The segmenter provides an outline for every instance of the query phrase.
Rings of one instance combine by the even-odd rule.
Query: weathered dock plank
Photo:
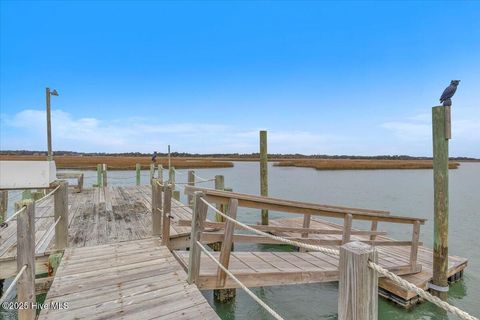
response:
[[[422,266],[422,271],[417,273],[401,276],[406,280],[423,289],[427,289],[428,282],[432,279],[433,254],[432,249],[422,246],[418,246],[417,263]],[[386,267],[393,267],[396,265],[405,265],[409,263],[411,251],[410,246],[376,246],[378,253],[378,260],[380,264]],[[388,279],[381,279],[379,281],[379,287],[384,290],[380,293],[388,298],[393,298],[398,302],[400,297],[408,307],[408,301],[416,297],[416,293],[404,289],[398,286]],[[466,268],[468,259],[456,256],[449,256],[448,275],[450,277]],[[295,228],[302,227],[303,223],[303,218],[286,218],[284,219],[272,219],[269,225],[283,227],[291,227]],[[342,230],[343,226],[317,218],[312,218],[310,228],[336,230]],[[318,239],[341,240],[342,236],[333,234],[329,235],[315,234],[309,234],[309,238]],[[364,235],[351,235],[351,240],[368,240],[370,236]],[[298,233],[286,232],[274,232],[274,234],[291,237],[298,236]],[[393,241],[393,239],[382,235],[377,235],[375,241]],[[389,294],[393,294],[397,297],[390,297]],[[335,245],[330,247],[338,249]]]
[[[166,247],[161,245],[159,239],[151,238],[141,240],[127,241],[111,244],[80,248],[67,248],[54,280],[44,303],[64,302],[68,303],[68,309],[55,310],[51,309],[42,311],[39,316],[40,320],[89,318],[94,319],[220,319],[196,287],[185,282],[186,275],[179,265],[177,261]]]

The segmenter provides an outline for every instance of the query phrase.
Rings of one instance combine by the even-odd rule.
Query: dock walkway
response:
[[[56,273],[55,278],[44,302],[49,305],[64,302],[68,303],[68,308],[43,310],[40,314],[39,320],[92,319],[166,319],[220,319],[194,284],[190,285],[185,281],[186,275],[167,247],[159,245],[159,239],[151,239],[137,240],[79,248],[70,248],[66,249],[61,263]]]

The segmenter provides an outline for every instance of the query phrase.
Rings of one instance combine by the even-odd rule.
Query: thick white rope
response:
[[[55,193],[60,187],[60,185],[58,185],[58,186],[46,195],[43,197],[35,201],[38,202],[45,200],[48,196],[49,197]]]
[[[479,319],[470,315],[464,311],[445,302],[413,284],[405,280],[384,268],[372,262],[369,262],[369,266],[378,273],[388,278],[408,290],[416,292],[419,296],[445,310],[456,315],[465,320],[479,320]],[[205,204],[223,217],[245,229],[263,236],[269,237],[276,240],[299,247],[301,247],[312,250],[323,252],[328,254],[339,255],[339,251],[338,250],[321,247],[287,239],[266,233],[244,224],[226,215],[202,198],[201,199]]]
[[[240,222],[230,217],[219,210],[202,198],[201,199],[203,202],[217,213],[228,220],[236,224],[244,229],[251,231],[259,235],[267,237],[281,242],[295,246],[300,247],[314,251],[319,251],[324,253],[339,256],[339,250],[322,247],[301,242],[293,240],[283,238],[283,237],[273,235],[256,229]]]
[[[281,320],[285,320],[280,315],[259,298],[239,280],[226,268],[198,241],[196,241],[197,244],[206,255],[215,263],[233,280],[253,299],[276,319]]]
[[[27,267],[27,265],[24,265],[18,273],[17,275],[9,286],[7,290],[5,291],[0,299],[0,305],[5,301],[15,285]]]
[[[24,210],[27,208],[24,205],[22,208],[17,211],[4,221],[3,221],[2,225],[3,225],[11,221],[19,214]]]
[[[194,176],[199,179],[203,181],[208,181],[213,179],[206,179],[199,176],[194,173],[193,174]]]
[[[480,320],[477,318],[472,316],[466,312],[432,295],[426,291],[407,281],[398,276],[384,268],[379,265],[369,261],[369,267],[371,268],[381,275],[388,278],[402,287],[408,290],[414,291],[418,295],[422,298],[432,303],[448,312],[454,314],[462,319],[469,320]]]

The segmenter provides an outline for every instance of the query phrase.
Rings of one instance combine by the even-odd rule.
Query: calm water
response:
[[[269,167],[269,190],[270,196],[328,204],[390,210],[392,214],[428,218],[427,223],[421,228],[421,239],[425,245],[431,247],[433,240],[433,179],[431,170],[384,170],[362,171],[319,171],[307,168]],[[480,163],[462,163],[459,169],[450,171],[450,255],[457,255],[469,258],[469,265],[462,280],[450,288],[449,302],[476,316],[480,316],[480,251],[475,238],[480,224]],[[286,319],[337,319],[337,309],[338,289],[335,283],[267,287],[252,290]],[[235,191],[255,194],[259,193],[258,163],[236,162],[234,168],[216,169],[196,169],[196,174],[205,178],[210,178],[218,174],[225,175],[225,184]],[[239,288],[234,302],[227,304],[215,304],[211,290],[203,293],[223,319],[271,319],[268,315]],[[429,303],[424,303],[408,312],[380,298],[379,303],[380,319],[457,319],[453,316],[447,315]],[[119,172],[109,171],[109,185],[134,185],[134,171]],[[409,240],[411,235],[411,228],[390,224],[380,224],[379,229],[387,231],[395,238]],[[259,211],[250,209],[242,209],[238,217],[243,221],[253,223],[259,222]],[[292,250],[287,246],[269,246],[263,245],[243,246],[237,245],[235,250]],[[85,185],[89,186],[96,181],[96,172],[86,172]],[[177,182],[186,182],[186,170],[179,170],[176,178]],[[142,183],[148,183],[149,174],[145,170],[142,174]],[[270,218],[290,215],[271,212]],[[212,188],[212,182],[201,184]]]

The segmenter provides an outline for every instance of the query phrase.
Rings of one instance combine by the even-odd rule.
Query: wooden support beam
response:
[[[171,166],[169,169],[169,184],[173,185],[172,186],[172,190],[176,189],[175,188],[175,167]]]
[[[162,218],[163,216],[162,238],[162,244],[167,246],[168,248],[170,241],[170,221],[171,213],[172,191],[172,187],[171,185],[168,185],[164,186],[164,192],[163,211]]]
[[[420,228],[420,224],[421,223],[417,222],[413,224],[412,237],[412,242],[410,256],[410,263],[413,271],[414,270],[415,270],[417,262],[418,249],[419,245]]]
[[[103,184],[102,175],[103,177],[102,172],[102,164],[97,164],[97,187],[101,187]]]
[[[27,305],[31,306],[35,301],[36,297],[35,292],[35,203],[30,201],[26,206],[26,210],[22,211],[17,217],[17,271],[19,272],[25,266],[27,266],[25,270],[20,277],[17,283],[17,301],[23,305]],[[18,309],[18,319],[23,320],[31,320],[35,319],[35,309],[30,307]]]
[[[54,194],[54,217],[55,221],[59,220],[55,227],[55,249],[60,250],[64,250],[68,245],[68,182],[64,181],[59,181],[59,188]]]
[[[345,214],[344,221],[343,231],[342,242],[344,244],[350,242],[350,238],[352,230],[352,214],[347,214],[346,216]]]
[[[267,139],[267,131],[262,130],[260,133],[260,192],[261,196],[268,196],[268,162]],[[261,209],[261,225],[269,225],[268,209]]]
[[[136,165],[136,184],[138,187],[141,183],[141,166],[138,162]]]
[[[7,216],[8,204],[8,192],[7,190],[3,190],[1,191],[0,192],[0,223],[1,223],[6,220]]]
[[[188,173],[188,185],[191,186],[195,186],[195,171],[191,170],[189,170]],[[187,197],[188,204],[192,209],[193,207],[193,198],[192,194],[188,194]]]
[[[448,191],[448,172],[449,148],[448,137],[445,131],[450,130],[446,125],[447,120],[445,107],[442,106],[432,107],[433,155],[434,187],[434,235],[433,258],[433,277],[432,281],[434,285],[446,288],[448,287],[448,231],[449,200]],[[447,292],[432,290],[433,294],[444,300],[447,300]]]
[[[225,231],[220,254],[219,261],[224,267],[228,269],[230,257],[233,241],[233,237],[235,224],[227,219]],[[237,213],[238,204],[238,200],[234,199],[231,199],[229,205],[229,209],[227,215],[233,219],[236,219]],[[224,287],[226,278],[226,273],[220,268],[218,268],[217,273],[217,287]]]
[[[101,186],[106,187],[108,184],[108,177],[107,164],[103,164],[102,170],[103,169],[102,175],[103,185]]]
[[[150,182],[154,177],[155,169],[155,165],[156,164],[152,163],[150,165]]]
[[[161,184],[163,184],[163,167],[160,163],[158,166],[158,178]]]
[[[200,240],[202,232],[208,209],[208,206],[201,200],[203,197],[203,192],[195,192],[194,197],[194,202],[193,217],[191,231],[191,241],[189,255],[188,271],[188,275],[187,282],[190,284],[194,283],[198,278],[199,275],[200,265],[201,250],[198,246],[196,242]]]
[[[377,255],[375,249],[369,245],[358,242],[351,242],[340,246],[339,276],[338,320],[378,320],[378,278],[376,272],[367,266],[369,261],[377,262]]]
[[[303,228],[306,229],[310,228],[311,216],[310,214],[306,214],[305,216],[304,214],[303,224]],[[308,232],[305,232],[301,234],[302,239],[303,238],[308,238]],[[306,249],[304,248],[299,248],[299,251],[302,252],[306,252]]]
[[[352,214],[354,220],[373,221],[378,221],[407,224],[412,224],[417,221],[424,225],[426,219],[414,217],[398,216],[388,215],[386,211],[371,210],[365,209],[341,207],[281,199],[269,197],[265,197],[235,192],[228,192],[197,187],[192,187],[187,185],[185,188],[185,195],[196,191],[200,191],[204,193],[207,200],[212,203],[228,204],[229,199],[234,198],[239,200],[239,207],[258,208],[267,208],[271,210],[301,214],[309,214],[319,216],[342,218],[347,214]]]
[[[372,221],[371,224],[371,231],[377,231],[378,225],[378,221]],[[372,241],[376,239],[376,235],[374,234],[373,233],[370,237],[370,241],[371,239]]]
[[[151,183],[152,193],[152,236],[160,236],[162,233],[162,193],[161,188],[158,184],[158,179],[152,179],[152,185]]]

